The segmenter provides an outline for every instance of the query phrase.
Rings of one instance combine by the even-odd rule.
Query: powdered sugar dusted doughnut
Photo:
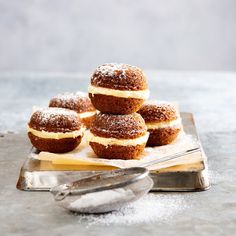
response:
[[[124,64],[109,63],[100,66],[95,70],[91,77],[91,82],[88,89],[89,95],[94,106],[97,109],[104,113],[115,114],[130,114],[137,111],[148,97],[149,96],[149,92],[147,83],[146,78],[142,70],[137,67]]]
[[[147,127],[150,134],[148,139],[147,146],[156,146],[165,145],[170,143],[174,141],[177,137],[182,127],[181,120],[181,119],[174,105],[170,103],[153,101],[150,102],[146,101],[138,112],[144,119]]]
[[[96,117],[91,127],[89,135],[89,143],[92,148],[97,155],[102,158],[113,159],[134,159],[138,158],[143,151],[145,147],[148,137],[147,129],[145,123],[143,119],[139,114],[135,113],[128,115],[119,115],[103,114],[99,113]]]
[[[70,151],[74,149],[80,144],[83,134],[85,128],[81,122],[79,116],[76,112],[67,109],[59,108],[44,108],[34,111],[33,113],[27,127],[28,135],[31,142],[34,147],[41,151],[45,151],[59,153],[66,152]]]
[[[67,93],[59,94],[52,98],[49,103],[49,107],[54,107],[65,108],[76,111],[79,115],[81,119],[81,120],[85,125],[88,129],[90,127],[91,123],[95,117],[96,113],[96,109],[95,109],[86,93],[82,92],[78,92],[74,93]]]

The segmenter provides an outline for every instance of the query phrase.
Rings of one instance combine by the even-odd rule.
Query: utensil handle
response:
[[[200,148],[198,147],[190,149],[180,152],[167,156],[164,157],[159,159],[148,162],[139,166],[140,167],[149,167],[155,164],[158,164],[163,163],[170,160],[173,160],[179,157],[194,153],[200,150]]]

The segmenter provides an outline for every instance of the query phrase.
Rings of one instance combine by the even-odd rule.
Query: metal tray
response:
[[[71,181],[83,177],[99,171],[85,170],[79,170],[74,166],[64,166],[59,169],[46,161],[41,161],[33,158],[32,155],[36,150],[32,149],[27,158],[21,169],[19,178],[16,187],[21,190],[34,191],[48,191],[51,187]],[[208,189],[210,185],[209,183],[207,169],[207,159],[202,149],[197,153],[201,156],[201,161],[194,166],[188,168],[179,166],[174,166],[173,168],[169,168],[156,172],[150,173],[150,177],[154,180],[154,185],[152,191],[200,191]],[[192,113],[181,113],[184,130],[187,134],[194,136],[194,138],[198,139],[195,125]]]

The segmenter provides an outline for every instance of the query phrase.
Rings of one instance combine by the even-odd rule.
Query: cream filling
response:
[[[84,132],[85,128],[83,128],[83,127],[79,130],[68,132],[62,133],[64,132],[55,132],[39,131],[29,127],[28,125],[27,127],[27,131],[38,137],[48,139],[56,139],[71,138],[75,138],[79,136],[82,136]]]
[[[159,123],[153,122],[147,122],[146,125],[148,129],[157,129],[161,128],[174,127],[180,127],[181,125],[181,118],[179,118],[173,121],[167,122],[157,122]]]
[[[128,90],[119,90],[107,88],[92,86],[94,85],[89,85],[88,90],[89,93],[94,94],[99,94],[111,96],[126,98],[131,98],[144,99],[148,99],[149,95],[149,91],[148,89],[146,90],[130,91]]]
[[[105,146],[112,145],[129,146],[134,146],[146,143],[148,139],[149,135],[148,131],[145,135],[144,135],[140,137],[133,139],[124,139],[110,138],[100,137],[95,135],[89,131],[88,136],[88,142],[93,142],[101,144]]]
[[[81,119],[86,118],[92,116],[96,114],[96,111],[90,111],[92,112],[87,112],[79,113],[79,116]]]

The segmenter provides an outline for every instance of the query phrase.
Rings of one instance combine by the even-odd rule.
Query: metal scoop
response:
[[[178,158],[178,157],[190,154],[199,151],[199,147],[181,152],[155,160],[148,162],[141,166],[97,173],[70,183],[60,185],[52,188],[50,191],[54,196],[55,201],[58,205],[71,211],[82,213],[103,213],[116,210],[132,202],[137,200],[150,191],[153,185],[152,179],[148,176],[149,172],[146,167],[161,163]]]

